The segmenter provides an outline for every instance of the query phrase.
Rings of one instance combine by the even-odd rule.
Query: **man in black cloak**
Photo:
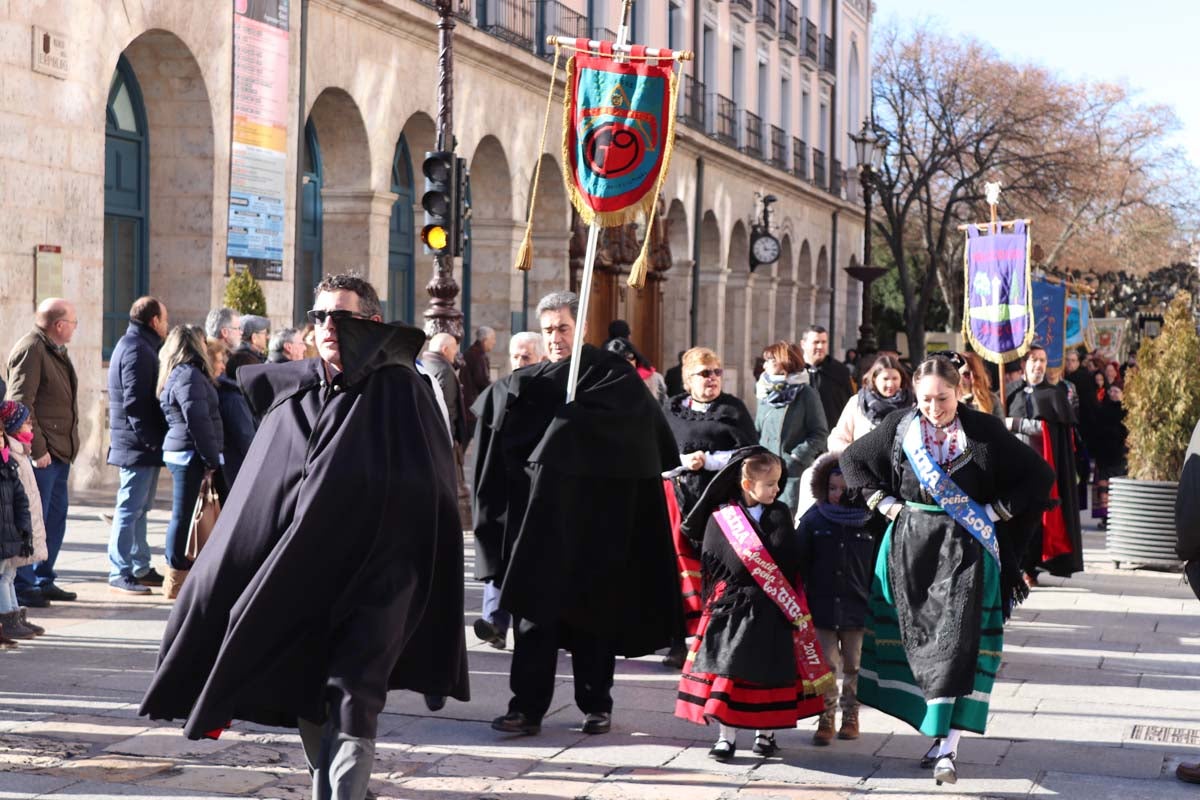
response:
[[[800,344],[810,385],[817,390],[827,420],[834,421],[838,420],[847,402],[854,394],[850,371],[846,366],[829,355],[829,335],[825,328],[813,324],[802,336]]]
[[[585,715],[583,731],[594,735],[610,731],[615,655],[639,656],[667,646],[675,633],[681,636],[681,600],[661,472],[679,462],[675,443],[661,410],[634,369],[620,356],[586,345],[582,349],[575,402],[565,403],[567,380],[576,328],[577,296],[558,291],[542,299],[536,310],[549,360],[517,370],[488,389],[475,403],[479,446],[475,485],[476,576],[481,580],[494,579],[501,588],[501,606],[515,617],[515,644],[510,676],[509,712],[493,721],[494,730],[535,735],[552,700],[559,647],[572,650],[576,703]]]
[[[1051,495],[1051,506],[1042,516],[1040,530],[1035,532],[1026,551],[1023,567],[1029,586],[1036,585],[1036,571],[1040,567],[1057,576],[1066,577],[1083,570],[1082,543],[1074,449],[1074,429],[1079,421],[1069,401],[1066,386],[1052,384],[1045,380],[1047,357],[1043,347],[1033,344],[1026,357],[1022,381],[1010,389],[1006,401],[1006,423],[1010,430],[1041,455],[1055,471],[1056,486]]]
[[[237,378],[261,424],[214,532],[194,564],[169,620],[155,673],[139,712],[155,719],[184,719],[188,738],[215,737],[233,719],[299,729],[317,797],[359,800],[365,797],[374,754],[377,719],[390,688],[468,699],[463,612],[463,543],[457,508],[454,456],[446,425],[428,381],[413,364],[425,341],[423,331],[403,324],[382,325],[379,299],[370,284],[355,275],[335,275],[320,282],[312,312],[320,359],[241,368]]]

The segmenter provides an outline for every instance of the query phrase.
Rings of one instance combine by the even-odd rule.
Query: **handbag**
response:
[[[195,560],[211,535],[220,513],[220,501],[214,483],[212,473],[207,473],[202,481],[198,498],[191,518],[186,545],[186,557],[190,560]]]

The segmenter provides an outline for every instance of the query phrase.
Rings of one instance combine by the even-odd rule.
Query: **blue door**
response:
[[[107,360],[127,325],[133,300],[149,292],[148,255],[148,157],[147,128],[143,100],[134,73],[122,55],[112,76],[106,109],[104,243],[104,285],[102,335],[102,355]]]
[[[402,134],[395,148],[392,173],[391,191],[398,196],[392,208],[389,230],[388,271],[388,321],[401,320],[413,324],[415,314],[414,255],[415,243],[413,210],[414,194],[411,160],[405,138]]]
[[[310,120],[306,125],[302,158],[303,169],[300,223],[300,256],[294,276],[294,318],[297,324],[304,324],[305,313],[312,305],[312,291],[322,278],[322,211],[321,198],[322,170],[320,148],[315,127]]]

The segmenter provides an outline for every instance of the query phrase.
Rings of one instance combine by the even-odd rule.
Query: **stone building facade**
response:
[[[226,277],[233,82],[233,6],[245,0],[51,0],[29,3],[0,2],[0,282],[0,349],[7,350],[30,326],[37,245],[61,247],[63,294],[78,303],[80,324],[70,351],[78,370],[84,452],[74,472],[77,485],[108,483],[104,389],[107,347],[123,329],[129,298],[146,291],[164,298],[174,322],[198,322],[221,298]],[[678,351],[696,343],[713,346],[726,360],[730,388],[752,398],[751,365],[763,344],[794,338],[812,321],[833,328],[838,346],[852,345],[859,320],[860,290],[840,269],[861,258],[862,218],[847,131],[857,130],[870,107],[869,0],[636,0],[631,16],[635,41],[697,51],[696,61],[682,65],[676,150],[663,195],[662,257],[644,291],[655,294],[656,316],[638,317],[636,291],[616,288],[611,309],[654,326],[634,334],[664,369]],[[437,71],[436,12],[419,0],[290,0],[287,178],[283,280],[263,282],[269,314],[277,325],[301,318],[319,275],[350,269],[362,270],[382,289],[390,317],[420,322],[433,265],[419,245],[422,154],[434,148]],[[489,325],[501,332],[496,364],[512,329],[533,325],[530,308],[546,290],[571,287],[572,212],[559,176],[561,114],[552,114],[545,153],[536,152],[551,69],[544,34],[613,36],[622,14],[620,0],[458,0],[461,12],[455,34],[455,129],[458,151],[470,164],[470,251],[456,270],[468,326]],[[760,205],[755,195],[775,194],[771,227],[783,246],[779,263],[749,272],[748,241]],[[534,211],[534,268],[527,274],[512,270],[539,158],[544,171]],[[31,68],[42,28],[58,37],[65,61],[58,76]]]

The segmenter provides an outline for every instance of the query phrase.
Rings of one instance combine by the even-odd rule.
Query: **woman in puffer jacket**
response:
[[[173,599],[177,594],[192,564],[186,553],[188,531],[203,479],[220,471],[224,435],[215,381],[202,329],[196,326],[178,326],[169,333],[161,351],[158,396],[169,428],[163,446],[164,461],[172,476],[174,486],[172,512],[166,539],[167,573],[163,588],[164,595]]]

